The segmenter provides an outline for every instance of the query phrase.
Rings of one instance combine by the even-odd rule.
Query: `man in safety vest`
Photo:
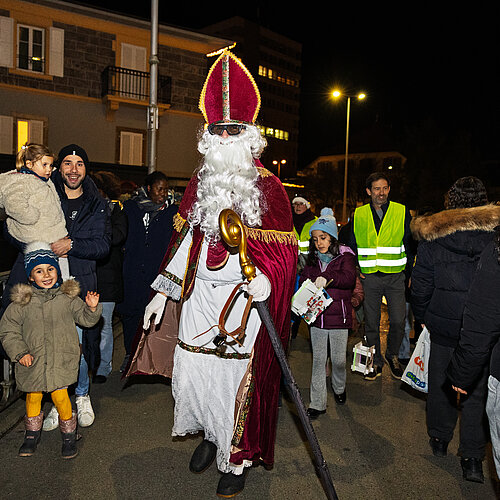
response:
[[[364,376],[366,380],[374,380],[381,375],[384,361],[389,365],[393,377],[399,380],[404,372],[397,358],[403,336],[406,312],[405,295],[405,268],[414,260],[407,254],[410,250],[411,233],[410,228],[411,215],[405,206],[388,200],[390,185],[388,177],[381,172],[376,172],[367,177],[366,190],[371,199],[370,203],[356,209],[353,222],[352,247],[357,252],[365,296],[364,300],[365,332],[368,345],[375,345],[374,371]],[[381,312],[382,296],[386,297],[390,323],[385,358],[381,354],[379,329]]]

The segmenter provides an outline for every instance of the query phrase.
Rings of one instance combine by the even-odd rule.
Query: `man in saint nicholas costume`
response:
[[[285,350],[290,334],[290,306],[297,260],[297,242],[293,230],[290,202],[280,180],[263,167],[258,159],[266,144],[255,123],[260,106],[260,97],[255,81],[243,63],[229,51],[224,51],[211,68],[201,94],[200,107],[207,124],[197,146],[204,159],[188,184],[175,220],[175,230],[160,273],[152,285],[155,294],[145,311],[144,328],[148,328],[152,316],[159,324],[168,301],[181,301],[182,307],[172,372],[172,392],[175,399],[173,437],[203,432],[204,438],[195,450],[189,465],[192,472],[201,474],[215,460],[222,474],[217,489],[218,496],[231,497],[242,491],[249,465],[261,463],[269,469],[273,464],[281,371],[266,330],[255,308],[251,307],[247,320],[245,334],[240,344],[229,337],[221,350],[213,341],[218,334],[219,315],[235,286],[244,281],[237,251],[226,246],[220,234],[219,215],[223,209],[232,209],[238,214],[245,228],[248,255],[257,269],[257,276],[247,285],[247,293],[237,293],[226,319],[225,329],[231,333],[240,325],[249,294],[256,301],[266,301]],[[162,322],[170,321],[168,306]]]

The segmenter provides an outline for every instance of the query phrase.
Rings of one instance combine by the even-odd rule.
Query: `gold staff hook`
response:
[[[256,269],[254,265],[247,255],[247,243],[245,230],[241,220],[237,213],[230,209],[224,209],[219,216],[219,225],[224,241],[231,247],[238,247],[239,253],[240,265],[243,273],[247,280],[250,281],[256,276]]]

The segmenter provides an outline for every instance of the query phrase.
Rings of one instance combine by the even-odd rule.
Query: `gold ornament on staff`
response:
[[[240,218],[237,213],[230,209],[224,209],[219,216],[219,225],[224,240],[229,247],[238,247],[239,253],[240,265],[243,273],[247,280],[250,281],[256,277],[256,269],[254,265],[247,255],[247,240],[244,226]]]

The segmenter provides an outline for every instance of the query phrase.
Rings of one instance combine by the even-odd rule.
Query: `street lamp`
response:
[[[285,165],[287,161],[284,159],[280,160],[282,161],[274,160],[272,161],[273,165],[277,166],[278,170],[278,178],[280,178],[280,171],[281,165]]]
[[[350,111],[350,103],[351,97],[355,97],[359,100],[362,100],[366,98],[366,94],[362,92],[354,96],[343,94],[339,90],[334,90],[332,93],[333,98],[338,99],[343,96],[347,97],[347,111],[346,130],[345,153],[344,185],[343,200],[342,220],[344,223],[347,222],[347,190],[348,168],[348,151],[349,133]]]

